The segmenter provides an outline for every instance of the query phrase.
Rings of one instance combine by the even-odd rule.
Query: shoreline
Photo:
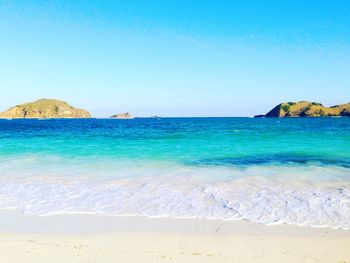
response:
[[[350,229],[336,229],[329,227],[320,227],[302,226],[287,224],[281,224],[267,225],[239,219],[233,220],[190,218],[154,217],[147,217],[134,215],[126,216],[115,216],[91,214],[62,214],[42,216],[28,215],[16,210],[9,209],[9,210],[0,209],[0,233],[8,233],[29,234],[33,233],[55,235],[94,235],[110,233],[139,232],[166,232],[168,233],[179,232],[191,234],[211,234],[211,233],[232,235],[237,234],[267,234],[297,236],[303,235],[310,236],[315,236],[326,235],[334,237],[350,237]]]
[[[92,215],[67,215],[35,216],[25,215],[17,211],[4,211],[0,212],[0,248],[1,258],[6,262],[110,262],[114,260],[124,262],[283,262],[350,262],[350,231],[321,228],[302,227],[287,225],[279,225],[269,226],[243,221],[229,221],[201,219],[185,219],[130,217],[116,217]]]

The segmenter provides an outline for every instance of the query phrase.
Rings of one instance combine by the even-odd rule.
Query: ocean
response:
[[[265,224],[290,224],[304,226],[350,229],[350,118],[304,118],[282,119],[224,118],[179,118],[143,119],[130,120],[100,119],[0,120],[0,209],[17,209],[26,214],[42,216],[57,214],[96,214],[100,215],[219,219],[226,220],[245,220]]]

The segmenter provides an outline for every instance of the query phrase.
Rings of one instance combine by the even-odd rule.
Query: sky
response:
[[[249,116],[265,113],[280,102],[306,100],[320,102],[327,106],[350,102],[350,1],[296,0],[259,0],[147,0],[110,0],[88,1],[78,0],[40,1],[0,0],[0,112],[11,106],[41,98],[54,98],[64,100],[74,106],[87,109],[97,118],[128,111],[137,116]]]

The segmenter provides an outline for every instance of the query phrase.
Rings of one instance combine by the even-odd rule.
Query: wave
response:
[[[116,216],[131,215],[139,215],[149,217],[188,217],[229,220],[235,220],[242,219],[264,224],[291,224],[307,226],[328,227],[344,229],[350,229],[350,191],[349,170],[343,167],[299,166],[251,166],[247,168],[219,167],[197,167],[175,164],[158,164],[137,165],[128,163],[127,168],[118,171],[125,176],[106,176],[90,178],[67,173],[63,175],[46,174],[48,170],[37,168],[35,174],[23,176],[19,174],[19,170],[0,177],[0,209],[18,209],[27,214],[42,216],[56,214],[84,213]],[[80,174],[85,174],[81,169]],[[72,172],[78,170],[68,170]]]
[[[350,168],[350,160],[349,158],[322,156],[307,155],[297,154],[268,154],[270,155],[247,156],[235,157],[213,158],[206,158],[195,160],[188,163],[201,166],[209,165],[224,166],[240,166],[259,165],[268,164],[291,165],[311,165],[334,166],[338,166],[346,168]]]

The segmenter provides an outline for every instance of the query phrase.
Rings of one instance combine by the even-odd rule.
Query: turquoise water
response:
[[[166,118],[158,119],[113,120],[107,119],[69,120],[0,120],[0,209],[18,209],[28,214],[45,215],[61,213],[87,213],[113,215],[131,215],[238,219],[243,219],[266,224],[284,223],[314,226],[326,226],[348,229],[350,224],[350,118],[285,119],[213,118]]]

